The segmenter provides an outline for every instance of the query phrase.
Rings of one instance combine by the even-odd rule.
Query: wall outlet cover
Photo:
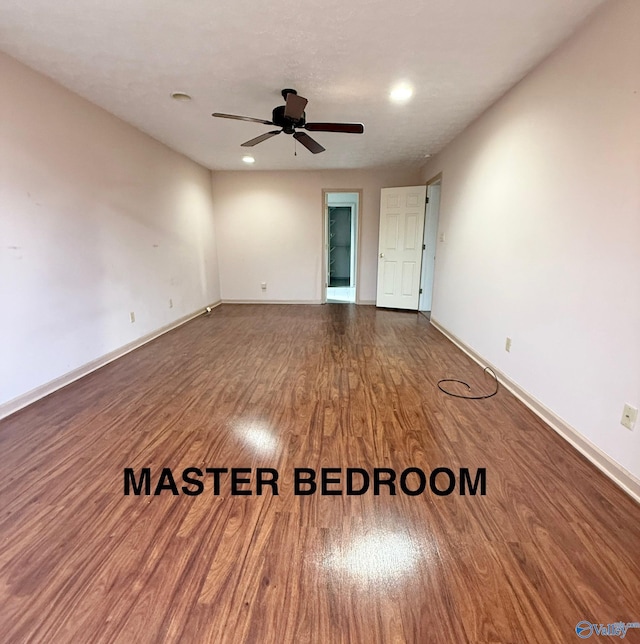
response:
[[[623,415],[621,420],[621,424],[628,429],[631,430],[634,428],[638,413],[638,409],[626,403],[623,410]]]

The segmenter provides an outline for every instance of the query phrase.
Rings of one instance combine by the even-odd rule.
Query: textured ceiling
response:
[[[271,119],[271,109],[282,102],[280,89],[291,87],[310,100],[306,110],[308,121],[355,121],[365,123],[365,135],[316,133],[312,134],[328,151],[314,156],[298,144],[296,157],[292,137],[281,135],[254,147],[255,169],[361,168],[381,165],[422,164],[427,153],[435,153],[568,36],[604,0],[319,0],[305,3],[292,0],[229,0],[83,0],[3,0],[0,6],[0,49],[189,157],[214,170],[243,168],[241,143],[273,128],[259,124],[211,118],[214,111]],[[414,98],[403,106],[389,103],[388,90],[398,80],[406,80],[416,88]],[[172,91],[188,92],[194,100],[179,103],[169,97]]]

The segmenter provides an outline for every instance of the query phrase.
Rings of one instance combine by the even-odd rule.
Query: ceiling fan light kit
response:
[[[211,116],[246,121],[275,126],[281,129],[271,131],[249,140],[241,144],[242,147],[252,147],[283,132],[292,136],[311,152],[316,155],[326,149],[305,132],[297,131],[301,129],[317,132],[355,133],[360,134],[364,133],[364,125],[360,123],[333,123],[323,122],[307,123],[305,111],[308,100],[300,95],[293,89],[283,89],[281,92],[286,104],[273,108],[271,121],[249,117],[219,113],[213,113]]]

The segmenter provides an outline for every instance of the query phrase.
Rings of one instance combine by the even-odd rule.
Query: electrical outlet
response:
[[[169,308],[173,308],[173,303],[172,298],[169,298]]]
[[[628,404],[624,405],[622,420],[621,418],[621,424],[628,429],[631,430],[634,428],[638,413],[638,409],[633,407]]]
[[[440,243],[441,242],[445,242],[445,233],[443,232],[441,232],[439,236]]]
[[[263,291],[267,289],[267,283],[265,282],[261,282],[261,288]]]
[[[135,323],[135,312],[131,311],[130,314],[130,321],[131,323]]]
[[[508,352],[510,352],[512,343],[512,339],[509,337],[506,338],[505,346],[505,350]]]

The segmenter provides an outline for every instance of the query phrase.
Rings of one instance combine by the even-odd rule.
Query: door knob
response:
[[[379,256],[380,258],[384,258],[384,253],[380,253]]]

